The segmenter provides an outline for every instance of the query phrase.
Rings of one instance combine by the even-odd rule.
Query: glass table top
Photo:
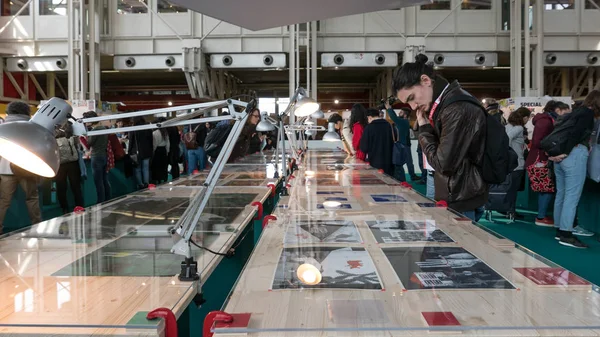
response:
[[[305,183],[305,172],[301,169],[289,190],[289,196],[282,197],[275,211],[278,220],[270,221],[236,285],[222,309],[229,313],[251,313],[248,327],[233,329],[217,326],[215,336],[229,336],[234,333],[249,333],[255,337],[333,334],[341,336],[467,335],[478,336],[592,336],[600,333],[600,297],[599,288],[564,268],[501,236],[449,209],[438,207],[430,200],[410,189],[394,185],[372,185],[359,183],[351,186],[311,185]],[[384,179],[390,178],[376,172],[361,173],[361,179]],[[317,179],[328,179],[330,171],[318,168],[312,175]],[[318,153],[318,158],[326,158],[326,154]]]
[[[18,232],[2,236],[0,242],[0,333],[55,335],[83,334],[88,335],[122,335],[142,333],[155,334],[159,328],[156,324],[134,319],[139,313],[165,306],[180,315],[197,292],[198,282],[180,282],[177,277],[183,257],[169,252],[175,242],[169,231],[201,188],[157,188],[136,193],[89,208],[82,214],[71,214],[40,223]],[[217,187],[210,198],[192,237],[197,244],[217,252],[226,252],[245,231],[246,226],[255,215],[256,207],[249,205],[254,201],[263,202],[271,192],[267,187]],[[192,251],[203,281],[220,259],[204,250],[193,247]]]

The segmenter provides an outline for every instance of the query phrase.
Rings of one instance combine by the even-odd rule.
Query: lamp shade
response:
[[[341,141],[341,139],[337,132],[335,130],[335,123],[329,123],[328,126],[328,131],[323,137],[323,141]]]
[[[7,123],[0,125],[0,156],[12,163],[24,169],[37,175],[50,178],[55,176],[60,165],[60,158],[58,146],[53,133],[41,125],[28,121]]]
[[[311,117],[315,119],[324,118],[325,118],[325,116],[322,110],[318,110],[318,111],[312,114]]]
[[[256,127],[256,131],[262,132],[266,132],[275,130],[275,126],[267,121],[263,120],[259,122]]]
[[[298,99],[295,106],[294,114],[299,117],[305,117],[310,115],[316,112],[320,109],[320,104],[310,97],[305,96]]]
[[[304,284],[309,285],[316,285],[320,283],[322,279],[322,276],[320,270],[312,264],[308,263],[304,263],[298,267],[297,272],[297,276],[300,281]]]

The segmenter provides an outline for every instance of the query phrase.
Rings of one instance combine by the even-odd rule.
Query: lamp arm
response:
[[[256,103],[253,99],[247,106],[244,112],[233,115],[235,122],[231,131],[227,138],[225,145],[219,154],[204,184],[204,188],[196,195],[176,225],[175,233],[179,238],[172,248],[170,252],[180,255],[182,255],[189,259],[191,255],[190,240],[212,193],[217,185],[218,179],[221,174],[246,123],[249,114],[256,105]]]
[[[303,87],[298,87],[294,93],[295,94],[291,97],[290,102],[285,110],[280,116],[280,118],[284,116],[287,116],[292,110],[292,109],[295,105],[299,95],[305,95],[306,93]]]

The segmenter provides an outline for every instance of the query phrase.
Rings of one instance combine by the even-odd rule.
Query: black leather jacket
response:
[[[435,170],[435,200],[446,200],[451,208],[461,212],[473,210],[485,204],[488,199],[488,184],[483,180],[481,164],[483,159],[485,144],[485,128],[486,116],[481,107],[469,102],[459,101],[445,106],[444,101],[459,93],[466,94],[457,81],[451,83],[443,95],[438,108],[433,117],[434,126],[427,124],[419,128],[419,141],[422,149],[429,163]],[[433,96],[435,100],[449,82],[439,76],[435,79]]]

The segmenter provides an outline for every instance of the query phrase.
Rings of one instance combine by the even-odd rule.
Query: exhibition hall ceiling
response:
[[[431,0],[330,0],[325,1],[319,0],[306,0],[302,1],[288,0],[260,0],[244,1],[222,0],[173,0],[172,2],[189,9],[238,26],[255,31],[312,21],[378,11],[399,9],[431,2]]]

